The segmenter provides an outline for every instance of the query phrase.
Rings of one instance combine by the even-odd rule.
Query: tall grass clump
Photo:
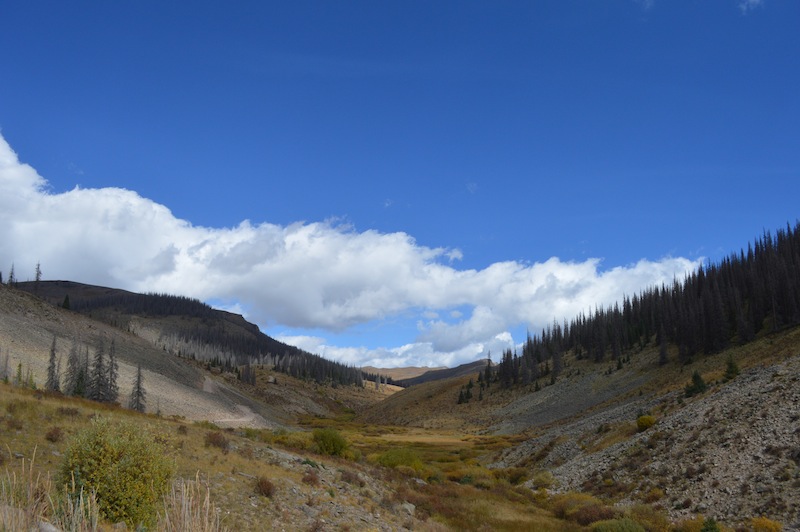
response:
[[[101,516],[114,523],[123,522],[133,528],[143,525],[148,526],[155,522],[160,502],[168,490],[174,467],[172,461],[165,456],[164,449],[139,427],[122,422],[112,422],[103,418],[94,418],[89,426],[77,433],[69,443],[58,472],[60,484],[69,486],[68,496],[73,499],[83,493],[95,493]]]
[[[219,513],[211,503],[209,486],[203,485],[197,475],[194,481],[188,481],[181,479],[174,483],[170,491],[164,498],[164,510],[156,526],[156,530],[167,532],[214,532],[225,529],[221,527]]]
[[[66,490],[61,496],[51,497],[52,483],[49,477],[34,472],[35,449],[33,458],[28,461],[22,459],[19,471],[6,469],[4,476],[0,477],[0,530],[43,530],[43,524],[48,522],[57,529],[74,532],[93,532],[98,529],[99,515],[97,503],[93,494],[78,493],[76,497],[69,498]]]
[[[23,457],[19,473],[15,470],[6,470],[5,476],[0,477],[0,530],[25,530],[38,529],[38,524],[44,521],[49,509],[48,497],[51,486],[50,479],[34,473],[33,459],[29,461],[26,470],[26,462]]]

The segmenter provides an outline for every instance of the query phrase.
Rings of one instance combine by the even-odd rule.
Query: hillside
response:
[[[160,334],[156,331],[168,329],[170,323],[190,320],[179,315],[171,315],[165,319],[143,316],[126,316],[128,326],[123,329],[50,304],[28,292],[0,285],[0,363],[8,356],[8,371],[12,378],[19,365],[24,375],[30,371],[35,382],[41,387],[46,379],[48,359],[51,343],[56,337],[56,351],[63,367],[72,343],[93,353],[100,339],[107,345],[114,341],[119,365],[120,402],[125,403],[132,388],[137,366],[142,367],[147,395],[147,411],[194,420],[208,420],[224,426],[283,427],[294,423],[301,415],[332,416],[340,414],[344,404],[357,407],[382,399],[384,394],[366,389],[343,387],[338,390],[265,370],[258,370],[259,387],[242,384],[231,372],[208,372],[204,364],[172,354],[159,342]],[[91,286],[91,290],[108,290]]]
[[[303,379],[314,379],[318,384],[331,383],[346,385],[361,385],[363,380],[360,370],[318,356],[278,341],[261,332],[256,325],[246,321],[242,316],[213,308],[195,299],[165,294],[139,294],[118,289],[89,285],[67,281],[41,281],[37,282],[16,283],[15,287],[29,292],[57,306],[67,305],[71,310],[135,334],[173,355],[200,361],[232,371],[239,366],[249,364],[267,364],[286,374]]]
[[[484,391],[482,399],[458,405],[457,396],[470,379],[476,382],[478,374],[410,387],[371,407],[360,419],[373,424],[390,418],[402,426],[436,430],[453,430],[465,433],[517,435],[515,443],[486,461],[489,468],[524,468],[532,479],[526,485],[534,490],[543,485],[557,492],[579,491],[614,500],[624,506],[649,502],[664,507],[675,520],[698,514],[710,515],[731,524],[757,514],[780,519],[791,530],[800,529],[800,393],[800,326],[786,331],[766,335],[745,346],[735,347],[687,366],[674,363],[661,367],[657,349],[644,349],[621,367],[566,357],[564,373],[553,385],[543,380],[538,391],[532,386],[504,390],[496,382]],[[684,389],[696,369],[710,385],[708,392],[686,399]],[[723,379],[728,357],[735,361],[742,373],[726,383]],[[643,432],[637,432],[637,417],[651,413],[657,423]]]

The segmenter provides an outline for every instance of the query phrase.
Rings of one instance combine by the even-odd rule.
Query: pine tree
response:
[[[54,335],[51,347],[47,373],[47,378],[45,386],[46,390],[54,392],[60,392],[59,376],[58,371],[56,355],[56,338]]]
[[[13,262],[9,273],[8,281],[7,282],[8,286],[13,286],[16,282],[16,280],[14,270],[14,265]]]
[[[67,395],[73,396],[84,397],[86,390],[86,377],[82,358],[79,353],[78,346],[74,340],[67,358],[67,366],[65,374],[64,391]]]
[[[100,340],[96,349],[90,376],[88,390],[87,398],[99,402],[107,402],[109,397],[108,378],[108,371],[106,367],[105,356],[105,348],[102,340]]]
[[[729,355],[726,365],[726,370],[724,376],[724,381],[729,381],[733,379],[739,375],[740,371],[738,366],[731,355]]]
[[[34,292],[38,294],[39,289],[41,280],[42,278],[42,274],[39,261],[37,262],[35,271]]]
[[[116,359],[115,340],[112,339],[109,351],[107,386],[107,402],[114,402],[117,400],[119,393],[119,388],[117,383],[118,373],[118,364]]]
[[[137,376],[129,399],[128,408],[143,413],[145,410],[145,398],[146,394],[143,385],[143,378],[140,364],[137,368]]]
[[[2,373],[2,381],[8,385],[10,377],[9,370],[9,353],[7,349],[3,358]]]
[[[667,342],[666,335],[664,331],[663,323],[660,328],[660,334],[659,361],[659,365],[663,366],[663,365],[667,364],[668,360]]]

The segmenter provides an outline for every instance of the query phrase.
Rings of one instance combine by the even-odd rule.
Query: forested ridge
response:
[[[275,370],[305,380],[312,380],[321,384],[346,385],[362,385],[365,378],[360,369],[333,361],[278,341],[261,332],[258,327],[235,314],[215,309],[200,301],[189,297],[155,293],[139,294],[122,290],[106,289],[62,281],[41,281],[43,282],[16,283],[16,286],[31,292],[45,294],[46,299],[117,327],[128,328],[131,316],[157,319],[161,332],[158,342],[159,346],[176,355],[204,362],[208,365],[236,372],[246,381],[252,380],[251,364],[263,364],[273,366]]]
[[[563,357],[567,352],[598,362],[613,360],[619,362],[653,342],[659,347],[659,364],[666,364],[677,357],[676,363],[687,364],[697,357],[719,352],[733,344],[747,344],[759,335],[800,324],[800,222],[772,234],[767,231],[745,250],[730,255],[717,263],[705,265],[672,284],[651,287],[636,295],[626,296],[611,308],[598,307],[592,312],[546,327],[536,336],[529,335],[520,353],[505,350],[496,368],[487,370],[505,387],[536,382],[547,375],[553,382],[563,369]]]

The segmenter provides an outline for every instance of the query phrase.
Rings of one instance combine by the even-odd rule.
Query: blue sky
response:
[[[788,0],[628,1],[558,1],[530,2],[80,2],[30,2],[1,4],[0,66],[0,270],[7,276],[12,262],[20,279],[40,261],[46,279],[65,278],[132,289],[186,294],[243,313],[268,333],[329,357],[357,365],[454,365],[520,343],[525,333],[660,282],[669,282],[704,260],[717,260],[762,233],[798,220],[800,185],[800,3]]]

